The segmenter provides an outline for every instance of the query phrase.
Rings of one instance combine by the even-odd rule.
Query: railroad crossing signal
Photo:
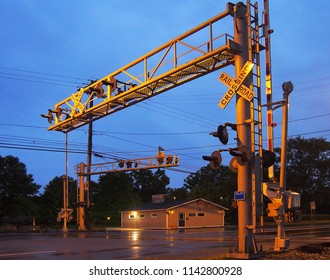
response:
[[[247,61],[243,68],[241,70],[237,78],[235,79],[223,72],[221,74],[218,79],[221,82],[228,86],[229,86],[229,88],[218,104],[218,106],[224,109],[227,105],[235,93],[239,94],[240,95],[247,100],[250,101],[253,97],[255,93],[248,88],[242,84],[245,79],[248,75],[254,66],[255,65],[251,62]]]

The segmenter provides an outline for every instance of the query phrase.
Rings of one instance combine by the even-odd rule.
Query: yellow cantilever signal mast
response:
[[[49,110],[48,114],[42,116],[48,119],[50,125],[48,130],[68,132],[89,123],[132,105],[178,86],[182,84],[212,72],[233,63],[234,59],[234,54],[238,52],[238,46],[234,42],[232,37],[227,34],[219,34],[218,28],[214,28],[214,24],[233,13],[233,5],[228,3],[225,11],[185,33],[123,67],[79,90],[63,100],[55,104],[54,108]]]

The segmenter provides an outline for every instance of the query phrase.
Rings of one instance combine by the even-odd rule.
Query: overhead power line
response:
[[[43,72],[35,71],[28,70],[24,69],[17,68],[7,67],[0,66],[0,69],[4,69],[14,71],[29,73],[38,74],[42,75],[58,77],[72,79],[83,81],[89,80],[85,78],[71,76],[63,75],[56,74]]]

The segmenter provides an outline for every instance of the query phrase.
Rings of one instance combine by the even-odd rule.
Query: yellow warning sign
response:
[[[254,66],[254,64],[248,61],[243,67],[240,72],[237,78],[235,79],[223,72],[221,74],[219,77],[219,81],[220,81],[229,87],[229,88],[218,104],[218,106],[224,109],[227,105],[235,93],[239,94],[240,95],[244,98],[249,101],[251,101],[255,93],[245,86],[241,84],[243,83],[243,82]]]

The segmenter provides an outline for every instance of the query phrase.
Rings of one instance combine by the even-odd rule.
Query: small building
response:
[[[201,227],[215,227],[224,226],[225,211],[229,209],[202,198],[186,201],[159,201],[142,205],[129,210],[121,211],[121,228],[163,228],[167,229]]]

